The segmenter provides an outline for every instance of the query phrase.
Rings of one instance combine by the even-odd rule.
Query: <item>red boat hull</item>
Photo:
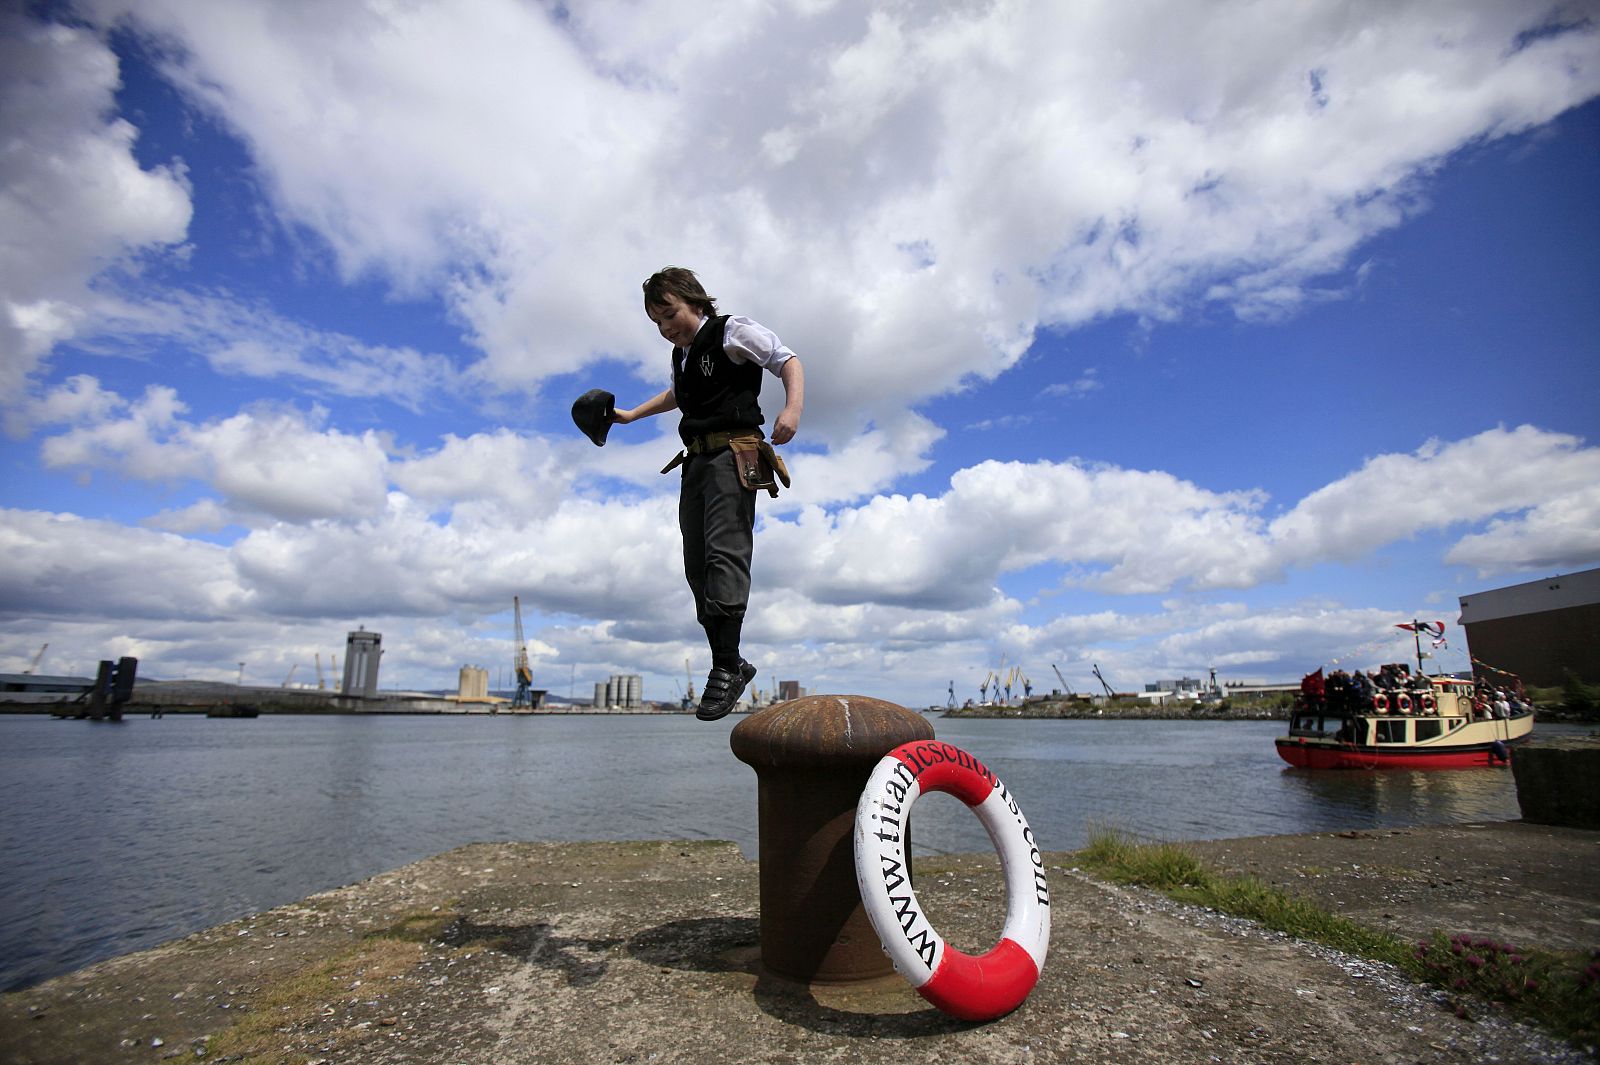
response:
[[[1276,749],[1285,762],[1294,767],[1316,769],[1411,769],[1466,768],[1505,766],[1510,762],[1499,759],[1490,745],[1429,750],[1411,749],[1407,750],[1385,749],[1341,743],[1328,743],[1290,737],[1276,739]]]

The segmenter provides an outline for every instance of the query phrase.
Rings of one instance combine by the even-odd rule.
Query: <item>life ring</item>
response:
[[[1407,714],[1411,713],[1412,707],[1412,700],[1408,693],[1402,692],[1397,697],[1397,712]]]
[[[1421,698],[1422,707],[1424,712],[1431,713],[1435,711],[1436,707],[1436,702],[1435,697],[1431,694],[1424,694]]]
[[[1383,693],[1378,693],[1373,696],[1373,703],[1375,711],[1380,714],[1388,713],[1388,697]]]
[[[857,880],[866,914],[896,969],[931,1003],[946,1013],[969,1022],[1001,1017],[1018,1007],[1032,990],[1045,961],[1050,927],[1050,897],[1039,846],[1015,799],[997,777],[975,757],[945,742],[926,740],[901,745],[878,761],[858,802],[854,832],[854,860]],[[956,796],[976,813],[997,849],[1006,883],[1007,915],[998,944],[977,958],[949,946],[929,922],[912,889],[904,828],[914,802],[925,791],[940,791]]]

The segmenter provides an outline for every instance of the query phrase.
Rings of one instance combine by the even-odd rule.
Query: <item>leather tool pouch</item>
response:
[[[772,450],[758,437],[733,438],[728,443],[733,453],[738,477],[744,488],[751,490],[766,490],[775,498],[778,494],[778,486],[774,476],[773,464],[767,456]]]

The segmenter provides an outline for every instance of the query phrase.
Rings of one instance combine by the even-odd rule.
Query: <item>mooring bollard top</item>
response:
[[[873,765],[884,755],[903,743],[934,738],[934,728],[922,715],[887,701],[859,695],[815,695],[785,702],[748,716],[733,729],[729,744],[736,757],[754,767],[803,767],[842,768]]]

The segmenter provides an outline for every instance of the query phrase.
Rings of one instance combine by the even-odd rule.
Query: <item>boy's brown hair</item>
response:
[[[695,307],[708,317],[716,313],[716,299],[708,295],[694,273],[689,269],[673,266],[668,266],[653,274],[643,283],[644,303],[647,310],[651,307],[665,304],[668,296],[676,296],[686,304]]]

